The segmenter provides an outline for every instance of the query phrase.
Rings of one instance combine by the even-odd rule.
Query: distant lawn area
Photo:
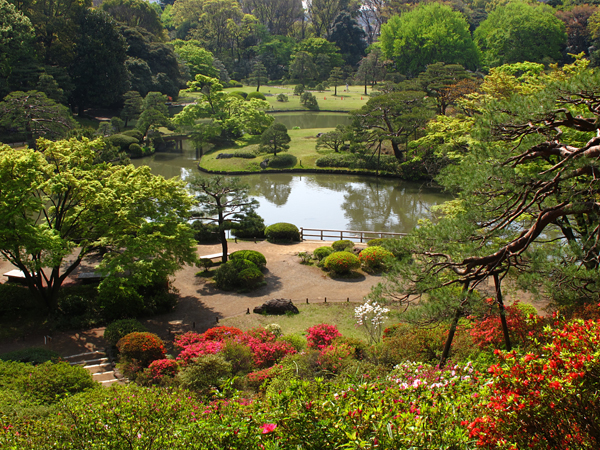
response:
[[[318,100],[319,110],[328,111],[349,111],[361,108],[368,101],[370,97],[364,95],[364,86],[349,86],[349,92],[344,92],[345,85],[337,87],[337,96],[334,96],[334,91],[333,87],[321,92],[312,89],[308,89]],[[280,111],[310,111],[300,104],[300,96],[293,96],[294,85],[287,85],[285,86],[261,86],[260,92],[264,94],[271,107],[271,110]],[[224,90],[227,92],[242,91],[247,93],[256,91],[256,86],[246,86],[239,88],[228,88]],[[187,103],[198,96],[198,93],[194,93],[182,92],[181,96]],[[279,102],[276,98],[279,93],[287,94],[289,102]],[[371,89],[369,86],[367,91],[370,95]]]
[[[222,159],[217,159],[218,154],[225,153],[243,152],[253,153],[258,149],[260,141],[260,136],[252,136],[246,135],[236,141],[234,146],[226,148],[220,148],[204,155],[199,164],[200,168],[213,171],[240,171],[257,172],[261,170],[259,163],[270,155],[265,153],[252,159],[240,158],[241,157]],[[295,164],[285,167],[287,169],[293,168],[302,169],[318,169],[315,163],[316,159],[326,154],[332,152],[323,150],[317,152],[315,148],[317,140],[316,134],[331,131],[333,128],[310,128],[312,129],[288,130],[291,139],[289,151],[277,154],[289,154],[295,156],[296,160]]]

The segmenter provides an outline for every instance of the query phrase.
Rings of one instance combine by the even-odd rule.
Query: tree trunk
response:
[[[461,305],[456,309],[454,317],[450,328],[448,334],[442,354],[440,360],[438,368],[441,369],[444,367],[449,355],[453,339],[459,320],[463,313],[462,308],[462,304],[466,298],[468,294],[468,285],[470,284],[466,283],[463,288],[462,292],[465,297],[461,303]]]
[[[498,305],[505,343],[506,351],[511,351],[511,343],[510,338],[509,331],[506,319],[506,313],[503,301],[501,289],[501,285],[498,274],[496,273],[493,275],[496,293],[496,298]]]
[[[398,144],[395,140],[395,138],[392,138],[390,139],[394,153],[394,156],[400,161],[404,161],[404,157],[403,153],[400,149]]]

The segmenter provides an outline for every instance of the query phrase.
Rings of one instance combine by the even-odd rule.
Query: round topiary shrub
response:
[[[120,133],[120,134],[136,138],[139,141],[137,142],[141,142],[143,138],[143,133],[140,131],[136,129],[130,129],[132,130],[127,130]]]
[[[133,143],[129,145],[128,152],[131,157],[141,157],[145,154],[141,146],[137,143]]]
[[[246,100],[250,100],[254,98],[262,100],[266,100],[266,98],[264,94],[263,93],[254,91],[247,94]]]
[[[249,268],[241,271],[238,275],[239,284],[241,288],[251,289],[256,287],[264,280],[264,276],[261,271],[257,268]]]
[[[126,151],[131,144],[136,144],[140,141],[135,137],[124,134],[116,134],[105,138],[105,142],[106,141],[115,146],[120,148],[121,150]]]
[[[132,361],[134,360],[139,361],[143,367],[147,367],[152,362],[159,359],[164,359],[166,351],[163,341],[155,334],[147,332],[133,332],[120,339],[116,345],[121,355],[124,359]]]
[[[243,91],[233,91],[229,93],[231,94],[229,95],[238,95],[242,97],[244,99],[246,99],[248,95],[249,94]]]
[[[222,264],[215,273],[214,279],[217,287],[224,290],[232,290],[243,287],[245,288],[254,286],[257,275],[256,271],[263,279],[264,277],[262,273],[255,264],[250,261],[243,259],[234,259]],[[253,269],[255,272],[245,272],[244,271]],[[243,271],[245,276],[240,277]]]
[[[242,259],[243,260],[247,260],[253,263],[260,269],[265,267],[267,262],[265,256],[261,253],[257,251],[251,250],[240,250],[235,252],[231,253],[230,258],[232,260]]]
[[[287,95],[282,93],[279,93],[276,98],[278,102],[288,102],[289,100]]]
[[[313,253],[316,259],[320,261],[321,261],[327,257],[335,251],[330,247],[328,246],[323,246],[315,249]]]
[[[380,270],[385,268],[394,257],[394,255],[389,251],[379,246],[372,246],[365,249],[361,251],[359,255],[359,259],[361,264],[364,269],[369,270]]]
[[[389,239],[385,238],[376,238],[368,241],[367,244],[368,247],[379,246],[381,247],[387,241],[389,241]]]
[[[192,390],[203,391],[213,387],[218,387],[224,379],[228,378],[232,373],[232,365],[221,356],[213,354],[207,354],[199,357],[181,372],[178,377],[181,387]]]
[[[268,167],[277,168],[281,168],[294,167],[297,163],[297,157],[291,154],[278,154],[278,155],[269,159],[268,163]]]
[[[290,242],[295,241],[300,241],[300,236],[299,229],[295,225],[287,223],[277,223],[267,227],[265,230],[265,236],[269,242],[288,241]]]
[[[148,331],[146,327],[138,321],[134,319],[121,319],[113,322],[106,327],[103,337],[111,347],[114,347],[120,339],[133,332],[146,332]]]
[[[332,247],[334,251],[338,252],[345,251],[349,250],[348,251],[354,247],[354,243],[352,241],[348,240],[339,240],[332,243]]]
[[[345,274],[351,272],[351,271],[360,267],[360,261],[358,257],[352,253],[343,251],[345,252],[337,252],[333,253],[326,258],[323,262],[323,266],[328,270],[337,274]]]

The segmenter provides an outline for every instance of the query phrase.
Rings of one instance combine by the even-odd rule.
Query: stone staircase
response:
[[[101,351],[94,351],[68,356],[62,358],[72,365],[79,365],[88,371],[92,376],[94,380],[100,383],[104,386],[110,386],[113,384],[124,384],[127,380],[116,376],[113,365],[106,353]]]

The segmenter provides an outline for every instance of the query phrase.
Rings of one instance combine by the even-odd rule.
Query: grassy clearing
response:
[[[335,324],[340,332],[343,336],[356,338],[366,340],[366,336],[362,329],[356,323],[354,316],[354,308],[359,304],[343,302],[339,303],[297,304],[300,314],[294,315],[274,316],[270,316],[255,314],[237,316],[221,320],[219,324],[225,326],[233,326],[245,331],[251,328],[276,323],[280,325],[284,334],[299,334],[304,335],[307,328],[322,323]],[[395,323],[391,319],[387,324]]]
[[[227,148],[221,148],[204,155],[199,164],[201,168],[214,171],[239,171],[256,172],[261,170],[259,165],[262,160],[269,156],[266,154],[262,154],[253,159],[235,158],[221,159],[217,159],[217,155],[221,153],[230,153],[233,151],[253,152],[259,149],[260,136],[245,136],[238,140],[235,145]],[[297,160],[296,165],[288,168],[309,169],[316,169],[315,160],[329,152],[325,151],[317,152],[315,148],[317,139],[316,137],[317,133],[331,131],[331,128],[322,128],[318,129],[287,130],[291,138],[290,149],[286,152],[295,156]]]
[[[368,101],[370,97],[364,95],[364,86],[354,86],[349,86],[349,92],[344,92],[345,86],[338,86],[337,92],[338,96],[334,96],[334,89],[332,88],[321,92],[309,89],[308,91],[314,94],[317,99],[320,110],[327,111],[349,111],[361,108]],[[293,96],[294,85],[288,86],[261,86],[260,92],[264,94],[272,110],[281,111],[307,111],[309,110],[300,104],[300,96]],[[226,92],[241,91],[249,93],[257,91],[255,86],[246,86],[239,88],[229,88],[225,89]],[[186,103],[198,97],[199,93],[187,92],[181,94]],[[279,102],[276,98],[279,93],[287,94],[289,102]],[[367,91],[370,95],[371,90],[370,86]]]

